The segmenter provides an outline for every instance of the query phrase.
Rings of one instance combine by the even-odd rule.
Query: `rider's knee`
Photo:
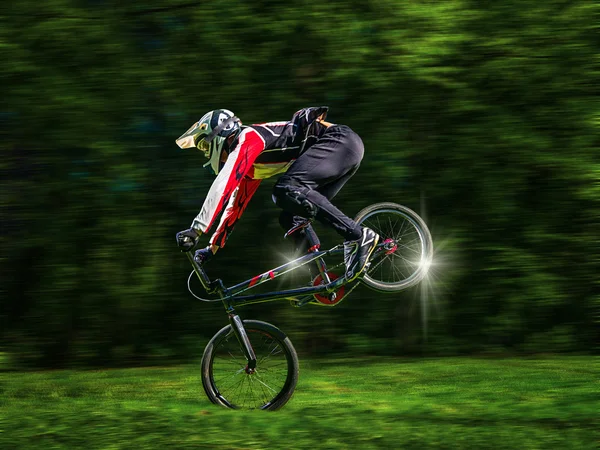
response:
[[[275,185],[273,189],[273,193],[272,197],[275,204],[285,210],[293,214],[308,218],[315,218],[317,211],[317,205],[308,199],[310,190],[308,188],[291,183],[280,179]]]

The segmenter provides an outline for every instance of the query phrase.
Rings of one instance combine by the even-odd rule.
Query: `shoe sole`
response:
[[[352,278],[348,279],[347,280],[348,283],[353,281],[359,277],[364,271],[366,267],[373,252],[377,246],[379,242],[380,236],[376,235],[375,241],[372,247],[367,256],[366,261],[364,265]]]

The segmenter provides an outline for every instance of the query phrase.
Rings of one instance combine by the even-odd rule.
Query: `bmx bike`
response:
[[[228,408],[277,410],[286,404],[294,392],[298,379],[299,367],[298,356],[289,338],[274,325],[258,320],[242,320],[236,312],[235,307],[269,301],[288,300],[298,307],[310,304],[333,307],[349,295],[360,283],[380,292],[396,292],[418,284],[426,275],[432,259],[433,247],[431,235],[424,221],[413,210],[398,204],[386,202],[374,204],[361,210],[355,219],[358,224],[369,227],[379,234],[380,240],[372,254],[365,270],[356,280],[348,282],[344,276],[337,277],[332,270],[343,266],[343,243],[328,250],[321,250],[310,241],[311,251],[297,259],[230,287],[225,287],[220,279],[210,280],[202,265],[197,262],[190,252],[186,253],[193,267],[188,280],[188,288],[194,297],[206,302],[223,302],[231,323],[218,331],[206,346],[201,363],[201,378],[204,389],[211,402]],[[310,285],[286,290],[252,294],[247,291],[308,264],[316,265],[319,272]],[[190,282],[194,272],[207,293],[217,295],[218,299],[205,299],[193,293]],[[286,232],[286,237],[303,227],[311,227],[307,221]],[[325,260],[333,260],[338,264],[328,269]]]

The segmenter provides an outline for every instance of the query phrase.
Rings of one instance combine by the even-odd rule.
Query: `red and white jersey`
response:
[[[327,114],[327,107],[304,108],[297,112],[290,121],[256,124],[243,128],[226,162],[210,188],[201,210],[192,223],[193,228],[205,233],[210,230],[221,213],[223,213],[217,228],[209,243],[222,247],[262,180],[285,172],[302,152],[316,141],[323,134],[325,127],[315,120],[321,115]]]

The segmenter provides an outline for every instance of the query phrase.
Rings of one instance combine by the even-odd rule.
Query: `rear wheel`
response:
[[[360,211],[355,219],[356,223],[370,228],[379,234],[380,238],[378,247],[371,258],[371,263],[362,279],[365,284],[376,290],[386,292],[398,291],[413,286],[421,281],[426,275],[432,260],[433,252],[433,245],[431,235],[425,223],[415,212],[408,208],[398,204],[388,202],[371,205]]]
[[[266,322],[251,320],[243,320],[244,327],[255,353],[257,362],[255,369],[249,369],[244,352],[230,324],[223,328],[213,337],[206,347],[202,361],[202,381],[204,389],[211,402],[234,409],[260,409],[275,410],[281,408],[291,397],[297,384],[299,367],[297,354],[290,340],[281,330]]]

